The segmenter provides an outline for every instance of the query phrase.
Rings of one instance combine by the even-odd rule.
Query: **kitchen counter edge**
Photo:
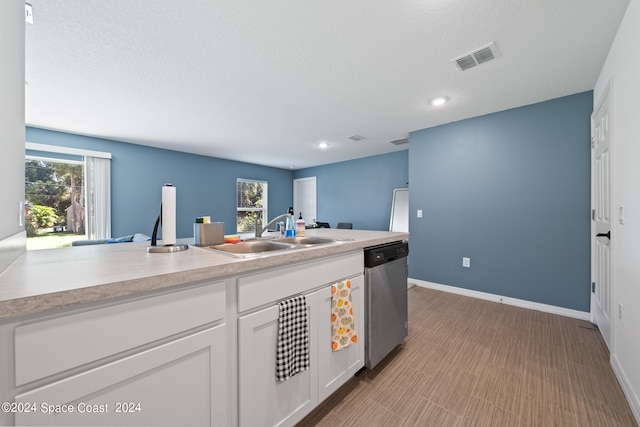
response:
[[[187,251],[167,254],[147,254],[146,249],[150,243],[130,243],[89,246],[26,252],[0,276],[0,321],[87,303],[92,303],[205,281],[221,280],[242,274],[345,253],[376,245],[408,239],[409,233],[362,230],[319,229],[306,231],[308,235],[341,239],[349,239],[339,243],[270,254],[256,258],[243,259],[192,246]]]

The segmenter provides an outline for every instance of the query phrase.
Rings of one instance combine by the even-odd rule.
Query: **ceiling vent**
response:
[[[476,66],[495,59],[500,56],[495,43],[491,43],[463,56],[456,58],[451,61],[459,71],[465,71]]]
[[[390,141],[388,141],[392,144],[397,145],[407,144],[409,142],[408,139],[409,138],[402,138]]]

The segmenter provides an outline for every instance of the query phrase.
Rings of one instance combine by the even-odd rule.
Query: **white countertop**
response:
[[[93,302],[207,280],[214,280],[253,271],[352,251],[371,246],[407,239],[409,234],[365,230],[307,229],[307,235],[345,239],[353,239],[340,243],[266,254],[258,258],[239,258],[209,250],[191,246],[185,251],[173,253],[146,253],[150,242],[96,245],[26,252],[0,276],[0,319],[37,313],[78,304]]]

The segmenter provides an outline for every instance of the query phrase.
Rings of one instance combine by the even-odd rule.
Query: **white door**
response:
[[[591,319],[598,327],[608,347],[611,348],[612,327],[611,322],[612,291],[611,274],[611,167],[611,123],[610,90],[607,89],[592,116],[592,242],[591,246],[592,258],[592,282]]]
[[[306,178],[294,179],[293,184],[293,202],[294,212],[296,219],[301,212],[306,225],[313,223],[317,219],[316,192],[316,176]]]

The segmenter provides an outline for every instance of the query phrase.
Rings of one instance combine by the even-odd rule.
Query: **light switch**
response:
[[[25,22],[32,24],[33,24],[33,9],[31,4],[27,3],[25,3]]]
[[[423,210],[419,209],[417,211],[417,218],[422,218],[423,216]]]
[[[619,206],[618,220],[620,224],[625,224],[624,213],[624,206]]]
[[[466,257],[463,257],[463,261],[462,263],[463,267],[468,268],[470,268],[470,258]]]

